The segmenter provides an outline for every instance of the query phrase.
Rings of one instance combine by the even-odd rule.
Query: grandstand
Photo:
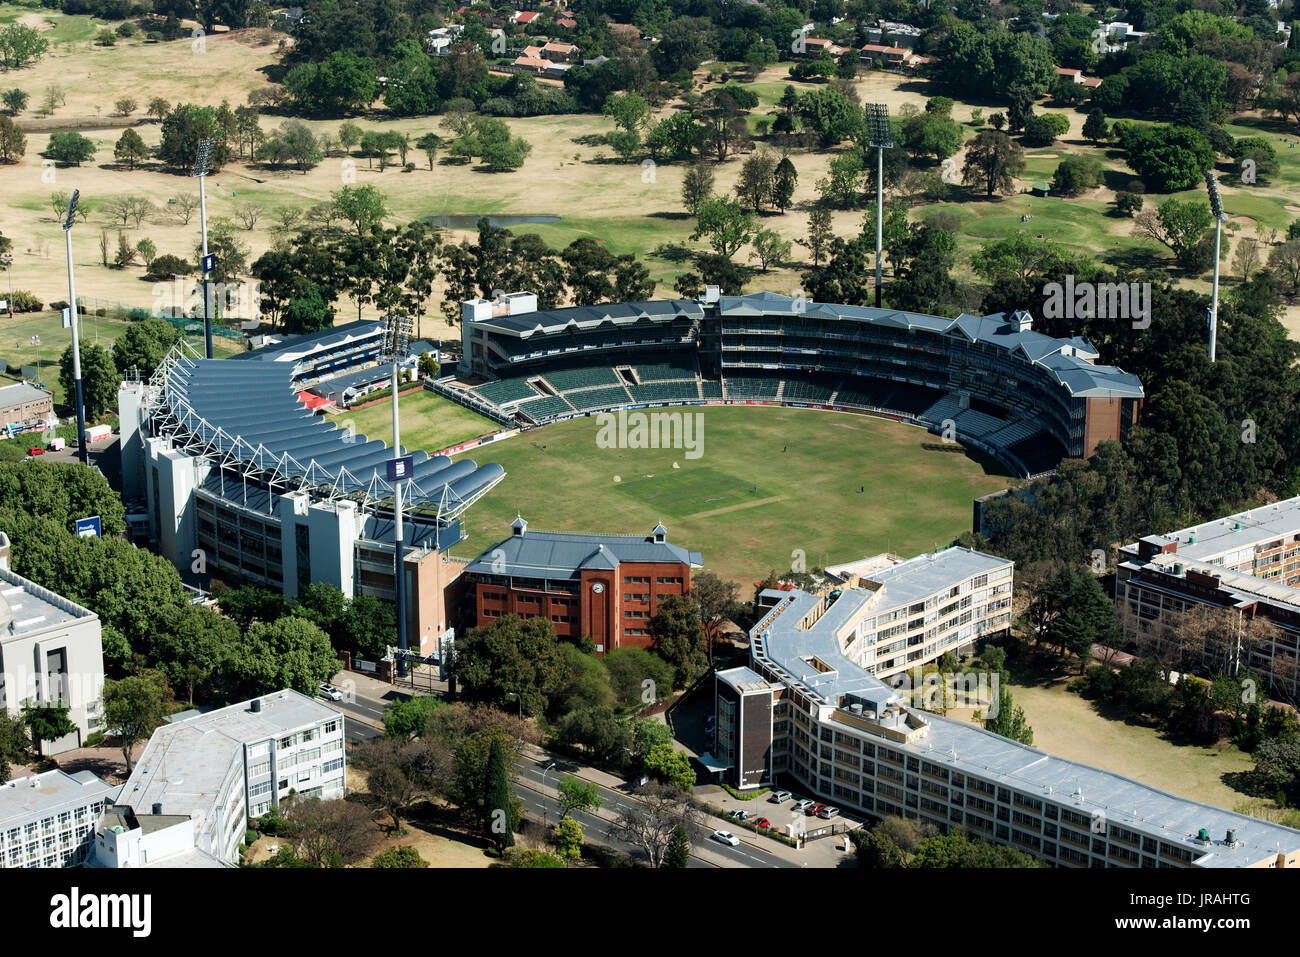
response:
[[[481,300],[464,304],[462,380],[438,383],[439,392],[501,420],[529,427],[573,416],[635,405],[720,402],[777,403],[863,412],[898,418],[983,450],[1024,476],[1052,470],[1063,456],[1089,456],[1103,439],[1122,439],[1135,421],[1144,394],[1136,378],[1113,367],[1095,365],[1097,351],[1083,338],[1057,339],[1033,331],[1028,313],[943,318],[883,309],[815,303],[767,293],[739,297],[709,296],[702,300],[615,304],[537,312],[490,313]]]

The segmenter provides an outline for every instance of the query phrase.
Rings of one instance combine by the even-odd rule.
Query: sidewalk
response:
[[[856,867],[856,857],[851,849],[847,855],[843,850],[843,839],[839,836],[811,841],[799,850],[781,842],[740,827],[728,827],[729,822],[723,818],[705,814],[700,825],[708,831],[719,829],[730,830],[745,845],[762,852],[802,866],[823,868]],[[628,782],[612,774],[581,764],[574,759],[552,754],[537,746],[526,744],[522,756],[541,767],[559,759],[576,766],[574,770],[565,772],[585,781],[629,795]],[[729,811],[740,806],[759,816],[765,816],[759,807],[765,800],[737,801],[716,785],[705,785],[694,788],[693,795],[699,802]],[[707,845],[696,844],[692,848],[692,855],[720,866],[736,866],[732,862],[712,853]],[[615,816],[602,808],[596,815],[611,822]],[[558,791],[548,783],[543,792],[554,798]]]

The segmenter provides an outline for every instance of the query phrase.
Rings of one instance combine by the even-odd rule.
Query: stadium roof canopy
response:
[[[386,481],[386,463],[397,455],[383,442],[336,428],[309,411],[292,388],[293,362],[207,360],[184,355],[179,346],[163,363],[154,379],[164,387],[154,419],[184,450],[266,473],[269,482],[308,486],[321,497],[353,496],[368,504],[391,500],[392,486]],[[405,504],[414,510],[429,509],[445,519],[459,514],[505,476],[499,464],[478,465],[468,458],[454,463],[448,456],[429,456],[426,451],[401,449],[413,459],[413,471],[405,486]]]
[[[722,296],[717,307],[723,316],[761,316],[784,315],[863,323],[908,331],[922,331],[991,346],[1019,356],[1029,363],[1045,370],[1074,397],[1141,398],[1144,394],[1139,378],[1116,367],[1092,364],[1099,354],[1089,341],[1081,337],[1055,338],[1028,328],[1028,313],[996,313],[983,317],[965,314],[952,319],[896,310],[815,302],[805,298],[794,298],[769,292],[742,296]]]
[[[703,308],[698,302],[691,300],[668,300],[664,301],[613,303],[590,306],[580,306],[473,320],[475,325],[495,331],[525,337],[535,334],[548,334],[570,329],[577,331],[592,331],[605,324],[618,327],[633,325],[639,322],[663,322],[685,317],[695,320],[703,317]]]

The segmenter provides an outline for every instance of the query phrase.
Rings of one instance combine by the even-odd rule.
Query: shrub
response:
[[[14,290],[10,296],[11,308],[15,313],[30,312],[37,312],[43,310],[44,304],[28,291],[24,290]]]
[[[105,737],[104,733],[96,731],[88,735],[83,746],[90,748],[97,747],[103,744]]]
[[[147,271],[145,278],[152,281],[167,280],[177,276],[188,276],[195,272],[194,264],[175,255],[165,254],[155,258]]]
[[[1055,187],[1066,196],[1073,196],[1102,183],[1102,166],[1096,158],[1084,156],[1071,156],[1064,159],[1059,163],[1054,175]]]
[[[244,840],[244,844],[247,846],[251,846],[258,838],[258,833],[252,829],[246,829]]]
[[[427,868],[430,864],[423,859],[415,848],[407,845],[401,845],[388,848],[376,857],[371,864],[371,868]]]
[[[1144,199],[1140,194],[1126,191],[1117,191],[1115,201],[1116,207],[1119,212],[1130,215],[1139,211],[1144,207]]]

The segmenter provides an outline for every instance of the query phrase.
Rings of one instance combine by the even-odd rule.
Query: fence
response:
[[[167,321],[185,334],[200,337],[204,336],[204,325],[201,317],[197,319],[180,315],[170,315],[160,310],[156,312],[141,306],[130,306],[116,301],[78,295],[77,300],[79,314],[89,318],[99,316],[102,309],[105,317],[127,320],[138,320],[154,315]],[[245,336],[238,330],[214,324],[212,328],[213,336],[231,339],[242,340]]]

